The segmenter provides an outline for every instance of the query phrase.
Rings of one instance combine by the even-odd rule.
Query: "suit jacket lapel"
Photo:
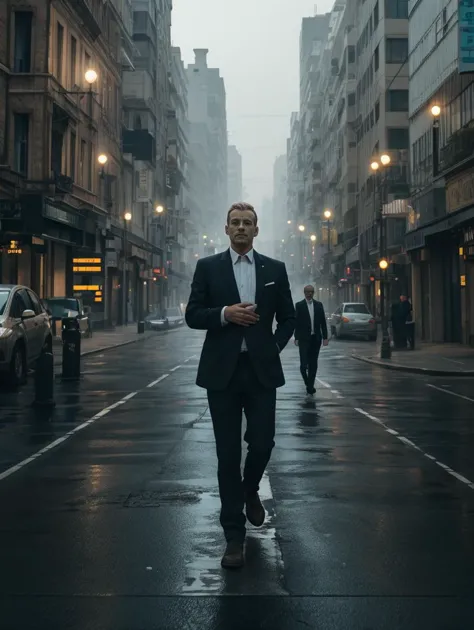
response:
[[[224,292],[227,297],[225,301],[232,305],[235,304],[240,303],[240,297],[234,273],[232,260],[229,249],[227,250],[221,255],[222,271],[222,284],[224,288]]]
[[[261,303],[264,295],[265,283],[265,268],[261,258],[254,249],[254,259],[256,279],[256,288],[255,301],[258,307]]]

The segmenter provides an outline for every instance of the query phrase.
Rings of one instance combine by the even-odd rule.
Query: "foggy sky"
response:
[[[272,195],[272,172],[274,159],[286,151],[286,139],[289,133],[289,120],[291,112],[299,109],[299,35],[302,18],[315,14],[315,0],[173,0],[173,45],[181,47],[186,65],[194,59],[193,48],[209,48],[208,62],[211,67],[220,67],[226,85],[229,144],[235,144],[243,156],[244,186],[247,193],[246,199],[259,207],[263,198]],[[316,0],[317,12],[324,13],[332,8],[334,0]]]

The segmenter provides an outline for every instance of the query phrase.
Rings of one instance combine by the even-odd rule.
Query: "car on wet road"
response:
[[[26,378],[28,367],[32,366],[44,350],[52,351],[52,334],[49,317],[38,296],[30,289],[24,286],[0,285],[0,378],[8,380],[11,385],[16,386],[22,383]]]
[[[171,307],[167,309],[164,314],[156,313],[148,315],[145,319],[147,329],[152,330],[164,330],[184,325],[184,315],[180,307]]]
[[[365,303],[357,302],[344,303],[339,306],[330,318],[330,325],[331,335],[336,338],[351,337],[363,337],[371,341],[376,341],[377,337],[377,325],[375,317],[369,310]]]

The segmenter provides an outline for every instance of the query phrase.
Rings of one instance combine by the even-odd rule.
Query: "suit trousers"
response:
[[[215,437],[218,462],[218,480],[221,503],[220,521],[227,543],[231,540],[243,541],[246,533],[244,509],[245,493],[253,493],[258,491],[260,482],[274,447],[276,399],[276,389],[264,388],[258,381],[248,353],[244,352],[240,356],[234,373],[228,388],[222,391],[207,390],[208,399]],[[244,439],[248,447],[242,480],[241,462],[242,458],[242,411],[246,414],[247,426]]]
[[[313,391],[318,368],[318,360],[322,341],[320,335],[313,335],[309,338],[304,340],[300,340],[298,344],[300,357],[300,371],[308,391]]]

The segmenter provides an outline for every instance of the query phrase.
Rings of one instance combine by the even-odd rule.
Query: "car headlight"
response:
[[[0,327],[0,339],[5,339],[12,335],[13,331],[11,330],[13,329]]]

